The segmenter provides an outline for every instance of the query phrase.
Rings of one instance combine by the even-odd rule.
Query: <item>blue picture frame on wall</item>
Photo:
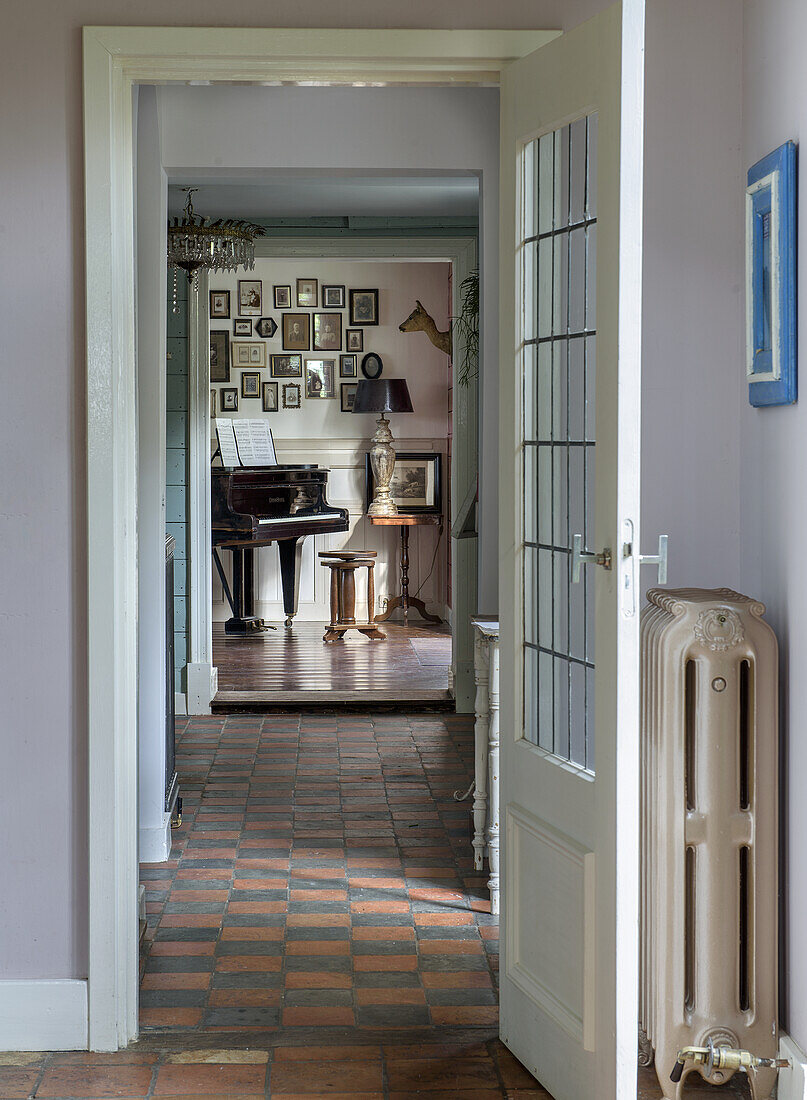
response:
[[[750,404],[756,407],[791,404],[797,400],[796,278],[796,146],[791,140],[760,160],[748,171],[745,206],[746,240],[746,367]]]

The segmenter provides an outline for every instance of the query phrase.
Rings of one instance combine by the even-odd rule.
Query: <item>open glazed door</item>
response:
[[[628,1100],[636,1095],[638,915],[638,745],[639,653],[635,555],[638,551],[644,0],[626,0],[507,68],[501,87],[501,537],[500,612],[501,625],[502,1039],[557,1100]]]

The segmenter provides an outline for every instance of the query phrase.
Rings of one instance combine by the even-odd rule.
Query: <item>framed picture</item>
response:
[[[282,407],[288,409],[297,409],[301,408],[301,386],[296,383],[287,383],[282,386]]]
[[[262,280],[238,280],[238,311],[241,316],[260,316],[262,312]]]
[[[252,324],[251,320],[241,320],[235,319],[233,326],[233,336],[244,336],[248,337],[252,335]]]
[[[310,315],[302,313],[285,313],[282,318],[283,338],[283,350],[306,351],[310,349]]]
[[[307,398],[336,398],[335,377],[335,359],[307,359],[306,364],[306,373],[305,377]]]
[[[340,356],[340,377],[345,378],[356,378],[358,374],[358,366],[357,355],[353,354],[344,354]]]
[[[261,376],[259,372],[251,372],[244,371],[241,375],[241,398],[256,398],[260,397],[261,389]]]
[[[220,408],[221,412],[230,412],[238,410],[238,390],[234,388],[223,388],[219,390],[220,398]]]
[[[321,289],[321,304],[323,308],[328,308],[337,309],[345,307],[345,285],[323,285]]]
[[[261,318],[256,322],[255,327],[257,334],[263,338],[272,338],[275,334],[277,330],[277,325],[273,318]]]
[[[270,357],[270,373],[273,378],[302,377],[302,355],[298,354],[272,354]]]
[[[406,453],[401,452],[396,455],[394,471],[390,485],[391,495],[401,513],[442,513],[441,454],[432,452]],[[370,453],[366,452],[366,508],[372,501],[375,487],[370,460]]]
[[[342,383],[340,387],[341,407],[341,411],[346,412],[352,412],[358,383]]]
[[[229,333],[225,330],[210,330],[210,382],[230,382],[230,344]]]
[[[252,366],[253,367],[266,367],[266,345],[259,341],[233,341],[233,366],[240,367]]]
[[[749,402],[755,407],[791,404],[797,400],[797,363],[796,340],[797,314],[796,279],[797,250],[796,205],[796,146],[791,140],[760,160],[748,171],[745,201],[746,238],[746,372]]]
[[[361,365],[362,374],[368,379],[377,379],[382,374],[383,368],[383,362],[380,356],[376,353],[369,352],[363,357]]]
[[[211,419],[216,418],[217,406],[217,393],[216,389],[210,388],[210,403],[209,414]]]
[[[230,290],[209,290],[209,314],[211,318],[219,318],[230,319]]]
[[[280,286],[273,286],[274,306],[275,309],[290,309],[292,305],[291,298],[291,286],[284,285]]]
[[[346,348],[348,352],[363,352],[363,344],[364,338],[362,329],[346,329]]]
[[[340,313],[331,313],[315,312],[313,316],[313,350],[337,351],[341,349],[342,343],[342,318]]]
[[[279,383],[275,382],[264,382],[262,389],[262,406],[264,412],[274,412],[278,411],[278,389]]]
[[[318,296],[318,280],[310,278],[298,278],[296,281],[296,303],[298,308],[316,308]]]
[[[377,289],[350,289],[350,325],[377,326],[379,322],[379,293]]]

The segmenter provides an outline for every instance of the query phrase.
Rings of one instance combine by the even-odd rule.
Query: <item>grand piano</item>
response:
[[[225,623],[225,632],[234,635],[247,635],[267,628],[262,620],[254,615],[254,549],[277,542],[279,551],[285,623],[289,628],[297,611],[300,567],[303,540],[307,535],[346,531],[349,527],[347,510],[330,506],[324,496],[329,470],[315,465],[279,465],[269,466],[211,467],[211,509],[213,556],[233,616]],[[229,584],[219,556],[219,548],[232,553],[232,589]]]

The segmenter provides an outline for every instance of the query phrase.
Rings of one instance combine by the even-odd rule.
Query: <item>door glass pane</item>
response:
[[[522,282],[525,292],[522,334],[523,362],[523,477],[525,502],[522,554],[524,565],[524,737],[559,758],[594,770],[594,576],[584,566],[579,584],[572,583],[571,554],[574,535],[580,534],[585,550],[594,549],[594,474],[596,208],[596,114],[591,114],[540,138],[525,147],[523,165],[524,216],[521,230]]]

